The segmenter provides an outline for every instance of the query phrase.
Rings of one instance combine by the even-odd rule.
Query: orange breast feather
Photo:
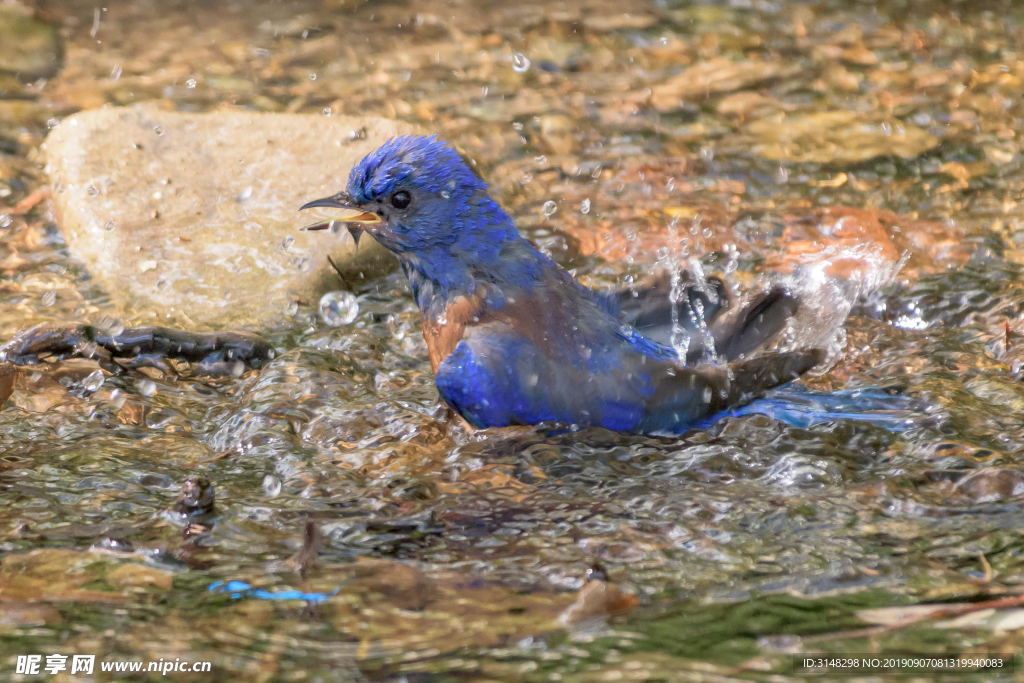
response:
[[[474,322],[479,317],[481,309],[481,299],[477,296],[468,297],[460,296],[449,303],[443,316],[439,319],[430,319],[425,315],[423,319],[423,332],[427,347],[432,368],[436,372],[438,367],[455,349],[463,338],[467,323]]]

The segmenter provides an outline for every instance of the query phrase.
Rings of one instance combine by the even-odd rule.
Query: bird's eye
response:
[[[411,202],[411,195],[406,191],[402,190],[395,193],[390,197],[390,202],[393,207],[397,209],[404,209],[408,207]]]

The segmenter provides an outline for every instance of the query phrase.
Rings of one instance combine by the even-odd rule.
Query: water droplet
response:
[[[789,171],[787,168],[780,166],[777,170],[775,177],[775,182],[778,184],[784,184],[788,182],[789,176]]]
[[[282,489],[282,483],[280,479],[274,475],[267,474],[264,478],[262,484],[264,492],[267,496],[272,498],[278,496]]]
[[[163,127],[159,125],[157,125],[153,127],[154,132],[159,136],[163,135],[164,131]]]
[[[294,301],[290,301],[286,307],[286,314],[289,316],[293,316],[297,315],[299,310],[299,306],[298,302]]]
[[[309,78],[311,81],[315,81],[317,79],[317,75],[314,71],[313,73],[310,73]]]
[[[105,223],[104,228],[107,232],[110,232],[114,230],[116,226],[114,221],[111,219]]]
[[[107,317],[103,317],[98,323],[96,327],[101,334],[112,336],[118,336],[124,331],[125,327],[119,320]]]
[[[103,383],[104,377],[102,370],[96,370],[88,375],[82,382],[82,386],[85,391],[92,393],[98,390]]]
[[[389,314],[386,319],[386,324],[390,333],[395,340],[400,341],[405,338],[405,331],[398,316],[394,314]]]
[[[512,60],[513,70],[518,73],[523,73],[529,70],[531,63],[527,57],[521,53],[516,53]]]
[[[236,197],[236,201],[240,201],[239,202],[247,200],[252,197],[253,191],[253,186],[248,186]]]
[[[557,210],[557,205],[555,201],[549,200],[543,205],[542,209],[544,216],[550,216],[554,214]]]
[[[56,291],[52,290],[45,293],[42,298],[42,304],[47,307],[51,306],[55,303],[56,299]]]
[[[441,190],[440,194],[444,199],[448,199],[452,196],[450,192],[446,190]]]
[[[591,199],[587,198],[582,201],[580,209],[581,213],[586,214],[590,213],[591,205]]]
[[[91,185],[87,187],[87,192],[90,196],[94,197],[98,195],[99,194],[99,190],[93,186]]]
[[[287,236],[282,242],[280,246],[281,250],[286,250],[291,247],[294,242],[294,238],[291,236]]]
[[[332,111],[331,107],[325,107],[322,112],[324,116],[331,116],[332,112]]]
[[[359,312],[359,306],[355,296],[351,293],[346,291],[335,291],[324,294],[319,303],[319,310],[320,316],[324,323],[332,327],[336,327],[352,323],[356,318]]]
[[[191,78],[186,81],[186,85],[188,89],[193,89],[196,87],[197,83],[196,79],[192,78]]]
[[[236,360],[231,368],[231,375],[236,378],[240,377],[244,374],[245,370],[245,365],[241,360]]]
[[[705,387],[702,397],[704,403],[710,403],[713,395],[712,389],[709,387]]]
[[[711,162],[714,158],[714,150],[710,148],[705,147],[700,150],[700,157],[706,162]]]
[[[127,396],[121,393],[120,390],[115,389],[111,394],[110,401],[117,409],[121,409],[127,401]]]
[[[545,155],[542,155],[535,157],[534,161],[539,165],[542,165],[547,163],[547,159]]]
[[[140,394],[146,397],[152,397],[157,391],[157,384],[151,380],[143,379],[138,382],[136,386]]]

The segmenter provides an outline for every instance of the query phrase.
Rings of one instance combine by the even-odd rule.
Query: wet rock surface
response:
[[[185,326],[260,325],[285,318],[287,309],[299,302],[317,301],[323,293],[346,285],[327,260],[332,258],[351,285],[393,268],[393,260],[372,240],[358,250],[347,236],[299,232],[304,217],[296,211],[304,202],[342,190],[352,165],[385,140],[411,128],[391,121],[370,118],[241,113],[181,114],[148,107],[98,109],[69,117],[51,132],[46,141],[47,166],[58,222],[73,255],[84,262],[91,276],[124,308],[128,316],[172,321]]]

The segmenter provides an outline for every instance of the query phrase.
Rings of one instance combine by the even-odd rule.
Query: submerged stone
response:
[[[779,62],[755,61],[733,61],[723,58],[717,58],[690,67],[663,83],[652,88],[651,103],[657,111],[671,111],[677,109],[684,102],[699,102],[717,95],[744,89],[773,80],[789,76],[798,72],[799,68],[792,65],[785,65]]]
[[[55,28],[35,19],[29,10],[12,4],[0,4],[0,71],[16,75],[20,79],[27,82],[42,78],[49,78],[56,74],[60,65],[60,48]]]
[[[323,293],[353,284],[396,267],[394,258],[372,240],[364,240],[357,250],[346,231],[302,233],[300,226],[317,221],[317,216],[299,214],[299,205],[344,189],[352,165],[390,137],[412,131],[398,122],[378,118],[237,112],[199,114],[177,113],[143,106],[92,110],[69,117],[51,132],[45,143],[47,166],[58,220],[72,254],[85,263],[90,273],[130,318],[143,322],[154,317],[187,326],[261,325],[294,313],[296,302],[314,307]]]
[[[764,158],[780,161],[845,165],[855,164],[879,157],[894,156],[911,159],[938,146],[940,141],[926,131],[912,124],[895,119],[886,119],[844,110],[834,110],[793,116],[781,114],[756,121],[747,126],[747,130],[755,139],[751,151]]]

